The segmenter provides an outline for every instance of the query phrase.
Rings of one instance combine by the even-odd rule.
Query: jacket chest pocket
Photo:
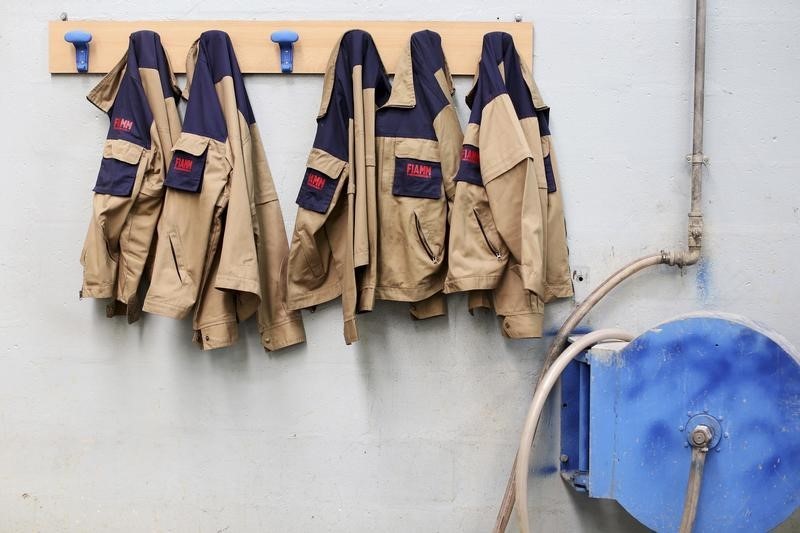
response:
[[[442,174],[441,163],[419,159],[396,157],[392,191],[395,196],[435,199],[440,199],[442,194]]]
[[[119,139],[108,139],[104,144],[103,157],[94,189],[95,193],[129,197],[132,192],[139,170],[144,148],[131,142]]]
[[[208,152],[209,138],[183,133],[173,148],[173,155],[169,165],[164,183],[168,187],[184,191],[197,193],[201,190]]]

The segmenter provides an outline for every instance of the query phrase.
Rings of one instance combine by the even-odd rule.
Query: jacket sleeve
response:
[[[335,80],[334,67],[338,53],[338,45],[332,52],[324,84],[322,101],[317,119],[317,130],[313,146],[310,152],[296,201],[298,208],[286,269],[286,300],[289,309],[296,310],[311,307],[334,298],[342,292],[340,276],[334,264],[334,251],[331,241],[339,241],[339,235],[329,235],[325,228],[327,222],[346,214],[335,208],[344,195],[343,188],[347,184],[348,166],[348,129],[349,115],[346,107],[347,89]]]
[[[546,259],[545,272],[545,290],[543,299],[546,303],[557,298],[570,297],[574,294],[569,263],[565,218],[561,191],[561,187],[555,152],[552,145],[552,137],[549,127],[549,109],[537,109],[538,120],[541,136],[543,166],[548,187],[546,247],[545,254]]]
[[[261,299],[257,315],[262,344],[270,352],[305,341],[305,333],[300,312],[288,310],[285,303],[285,279],[282,271],[288,259],[289,248],[281,210],[259,135],[256,130],[250,137],[253,144],[255,181],[256,185],[255,198],[255,206],[256,216],[255,225],[261,285]]]
[[[479,141],[480,147],[480,169],[495,225],[503,240],[518,263],[520,276],[526,289],[541,297],[544,293],[546,183],[541,182],[537,175],[536,166],[522,124],[518,118],[510,97],[504,93],[489,101],[483,110]],[[535,119],[525,119],[531,121],[524,125],[535,129]]]

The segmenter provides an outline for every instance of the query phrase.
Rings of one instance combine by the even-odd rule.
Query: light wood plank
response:
[[[236,49],[238,60],[243,73],[280,73],[278,46],[269,40],[272,32],[281,29],[290,29],[299,33],[300,39],[295,45],[294,74],[323,74],[333,45],[345,30],[357,28],[370,32],[375,39],[386,68],[392,73],[399,56],[411,33],[425,28],[441,33],[444,49],[453,75],[473,75],[479,57],[483,34],[492,31],[504,31],[512,34],[521,55],[528,61],[532,60],[533,36],[533,23],[410,21],[238,21],[230,20],[208,21],[88,21],[54,21],[49,23],[49,72],[54,73],[76,73],[74,46],[63,39],[65,32],[72,30],[90,31],[93,37],[90,47],[89,73],[106,73],[113,67],[127,48],[129,34],[137,30],[148,29],[159,33],[177,73],[185,73],[185,57],[191,45],[204,30],[217,29],[229,33]]]

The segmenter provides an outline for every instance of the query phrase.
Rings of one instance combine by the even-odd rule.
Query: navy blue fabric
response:
[[[549,124],[549,120],[550,108],[544,108],[542,109],[537,109],[536,111],[539,128],[540,136],[544,137],[550,135]]]
[[[354,117],[353,70],[357,65],[362,65],[362,89],[374,88],[376,105],[382,106],[389,97],[391,86],[375,44],[370,34],[361,30],[350,30],[344,34],[341,40],[333,74],[334,80],[332,91],[326,114],[317,119],[318,126],[313,146],[329,153],[342,160],[348,160],[349,145],[348,122]]]
[[[442,182],[442,171],[440,163],[408,158],[395,158],[395,170],[392,193],[396,196],[437,199],[441,198]]]
[[[556,186],[552,163],[550,155],[544,157],[544,163],[548,193],[556,192]]]
[[[103,158],[94,189],[95,193],[127,197],[131,196],[135,180],[138,167],[138,163],[132,164],[112,158]]]
[[[128,68],[136,67],[153,69],[158,70],[164,98],[180,99],[180,90],[171,84],[172,75],[159,34],[148,30],[141,30],[131,34],[129,40]],[[139,69],[135,69],[137,78]]]
[[[511,35],[504,32],[489,32],[484,37],[481,58],[479,63],[478,78],[476,84],[467,96],[466,101],[471,110],[469,123],[481,124],[482,111],[485,106],[498,96],[505,93],[509,95],[519,119],[536,116],[531,94],[523,74],[519,58]],[[503,75],[499,70],[498,65],[503,62]]]
[[[325,213],[330,205],[336,188],[336,180],[315,169],[307,168],[296,202],[300,207],[320,213]]]
[[[213,138],[224,143],[228,135],[226,123],[214,85],[226,76],[230,76],[233,82],[237,108],[249,125],[255,124],[255,119],[232,43],[227,33],[216,30],[203,32],[198,41],[198,55],[191,86],[189,99],[182,131]]]
[[[435,72],[444,68],[444,55],[439,34],[428,30],[413,33],[410,40],[411,49],[413,85],[416,102],[414,108],[405,108],[385,107],[378,112],[376,119],[376,136],[437,140],[433,124],[433,120],[449,102],[435,76]]]
[[[175,189],[196,193],[201,190],[207,152],[207,147],[204,152],[198,156],[179,150],[174,151],[172,159],[164,182],[166,186]]]
[[[479,149],[472,145],[466,144],[462,146],[461,157],[458,171],[454,179],[456,181],[462,181],[483,187],[483,183],[480,168],[480,162]]]
[[[134,51],[132,45],[128,55],[128,67],[120,83],[116,97],[108,112],[110,121],[107,139],[121,139],[149,149],[151,145],[150,128],[153,121],[153,117],[140,79]]]

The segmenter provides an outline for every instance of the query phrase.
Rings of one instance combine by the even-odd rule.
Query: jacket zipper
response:
[[[473,213],[475,217],[485,241],[487,245],[490,249],[495,255],[498,260],[502,260],[502,255],[498,249],[491,241],[488,236],[478,213],[476,208],[473,208]]]

